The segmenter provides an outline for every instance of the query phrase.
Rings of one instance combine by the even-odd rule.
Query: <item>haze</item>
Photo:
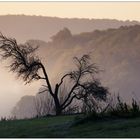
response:
[[[140,2],[0,2],[0,14],[3,16],[0,16],[0,31],[5,35],[11,37],[16,38],[19,43],[24,43],[28,40],[42,40],[45,44],[52,35],[54,35],[65,27],[69,28],[72,34],[79,34],[83,32],[90,32],[96,30],[96,29],[100,30],[100,29],[104,30],[110,28],[118,28],[123,25],[131,25],[140,24],[139,22],[130,22],[133,20],[140,21]],[[35,95],[38,91],[41,85],[41,82],[34,82],[29,85],[25,85],[22,81],[16,79],[14,73],[9,73],[7,68],[5,68],[8,62],[0,63],[0,116],[8,116],[11,110],[16,103],[22,96],[27,95]],[[46,65],[50,65],[47,70],[55,77],[55,71],[50,71],[52,62]],[[63,57],[59,58],[61,64],[67,58],[62,58],[67,54],[64,52]],[[55,52],[52,56],[58,55],[63,55],[59,52],[57,55],[57,49],[56,49],[50,51]],[[27,15],[31,16],[4,16],[7,15],[22,15],[22,14]],[[52,67],[58,70],[58,64]],[[97,19],[108,19],[106,20],[95,20]],[[49,18],[51,17],[61,17],[59,18]],[[116,20],[107,20],[109,19],[118,19]],[[54,57],[53,59],[54,63],[56,61]],[[68,55],[72,57],[71,53]],[[76,19],[70,19],[72,18],[78,18]],[[92,18],[94,20],[88,20]],[[73,58],[69,58],[70,61]],[[131,20],[129,21],[124,21],[125,20]],[[49,54],[51,52],[46,52]],[[80,19],[85,18],[87,19]]]

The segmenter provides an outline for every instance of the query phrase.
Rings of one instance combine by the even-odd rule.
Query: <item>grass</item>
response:
[[[67,116],[51,117],[38,119],[22,120],[10,121],[6,121],[0,122],[0,137],[3,138],[31,138],[51,138],[51,137],[55,138],[59,137],[60,138],[136,138],[136,137],[140,138],[140,118],[119,119],[115,119],[99,120],[94,121],[94,120],[79,124],[74,124],[76,117],[77,116],[72,115],[71,116]]]

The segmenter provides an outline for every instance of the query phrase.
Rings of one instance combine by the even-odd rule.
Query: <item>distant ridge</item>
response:
[[[36,16],[16,15],[5,15],[1,16],[0,17],[0,31],[5,35],[10,36],[8,37],[13,37],[17,39],[19,43],[22,42],[22,43],[27,41],[26,40],[34,39],[48,41],[50,38],[52,36],[65,27],[70,29],[72,33],[73,34],[77,34],[83,32],[89,32],[93,31],[97,29],[102,30],[110,28],[119,28],[120,26],[129,25],[127,26],[131,25],[140,24],[140,22],[136,21],[132,21],[126,20],[128,21],[123,21],[112,19],[96,19],[76,18],[64,18],[52,17]]]

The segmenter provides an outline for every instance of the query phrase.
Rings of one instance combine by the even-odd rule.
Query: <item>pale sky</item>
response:
[[[48,16],[64,17],[71,18],[75,17],[82,18],[99,18],[97,19],[106,18],[124,20],[139,20],[140,22],[140,2],[0,2],[0,13],[1,15],[14,14],[36,15]]]

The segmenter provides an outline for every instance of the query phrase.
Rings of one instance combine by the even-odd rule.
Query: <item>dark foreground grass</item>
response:
[[[132,138],[136,137],[140,138],[140,118],[119,119],[95,120],[90,121],[80,124],[74,124],[75,116],[73,115],[71,116],[66,116],[52,117],[37,119],[26,120],[22,120],[10,121],[0,122],[0,137],[3,138],[17,138],[15,137],[22,138],[26,137],[29,138],[51,138],[49,137],[58,138],[56,137],[63,138],[113,138]]]

